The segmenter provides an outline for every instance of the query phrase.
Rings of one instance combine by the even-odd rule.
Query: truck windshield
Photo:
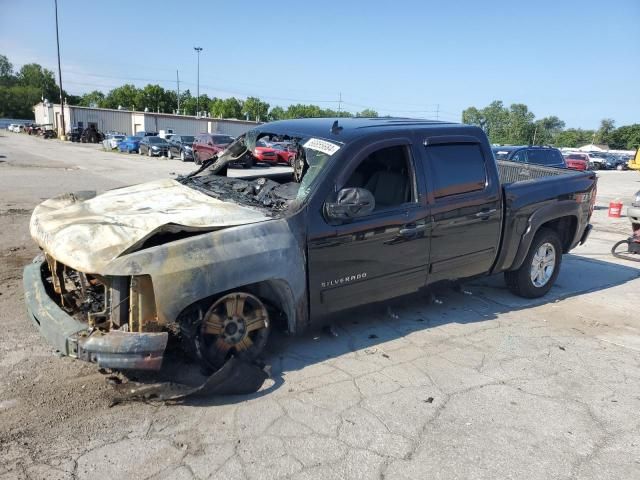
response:
[[[276,211],[285,210],[293,201],[304,201],[315,187],[319,177],[342,145],[323,139],[294,134],[273,134],[262,131],[252,130],[239,137],[207,165],[179,180],[184,184],[216,196],[224,190],[233,191],[234,194],[219,198],[253,205],[260,204]],[[262,143],[285,142],[292,144],[291,151],[294,155],[293,164],[293,171],[290,176],[284,175],[288,180],[276,182],[268,178],[246,181],[236,178],[230,178],[216,175],[226,167],[233,164],[244,164],[253,157],[256,147]],[[264,193],[266,188],[269,188],[269,193]]]

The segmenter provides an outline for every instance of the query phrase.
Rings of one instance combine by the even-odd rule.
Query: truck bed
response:
[[[527,164],[502,160],[498,160],[497,163],[499,177],[501,184],[506,185],[518,182],[549,177],[560,176],[579,176],[583,174],[574,170],[555,168],[531,164]]]

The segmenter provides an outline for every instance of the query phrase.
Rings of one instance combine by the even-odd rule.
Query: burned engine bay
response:
[[[270,215],[275,216],[280,212],[284,211],[296,200],[301,184],[294,182],[290,182],[282,184],[264,177],[249,181],[238,178],[231,178],[210,174],[206,175],[183,178],[182,183],[207,195],[220,200],[229,201],[258,208]]]

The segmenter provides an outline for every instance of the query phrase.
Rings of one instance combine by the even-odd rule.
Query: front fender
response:
[[[216,294],[248,285],[269,282],[273,285],[279,285],[281,301],[288,300],[281,308],[288,314],[289,328],[293,333],[307,324],[306,311],[306,267],[305,250],[294,234],[287,219],[283,218],[201,234],[132,253],[117,259],[109,264],[104,275],[149,275],[152,280],[159,323],[172,323],[186,307],[197,301]]]

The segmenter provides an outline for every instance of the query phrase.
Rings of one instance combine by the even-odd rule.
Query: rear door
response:
[[[441,280],[452,280],[483,274],[489,271],[497,255],[500,236],[502,215],[501,202],[501,188],[495,172],[494,161],[491,151],[472,136],[456,136],[427,137],[423,150],[423,159],[425,163],[426,181],[429,188],[433,224],[429,273],[429,283]]]

